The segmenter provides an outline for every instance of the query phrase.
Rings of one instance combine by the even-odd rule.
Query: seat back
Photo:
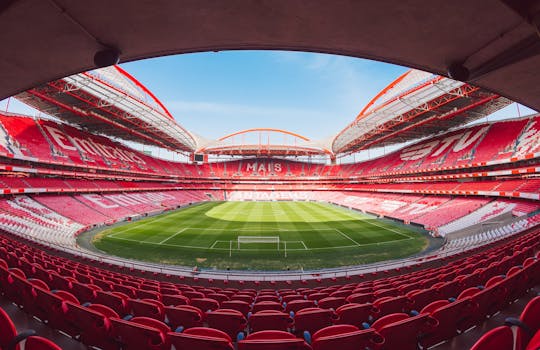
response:
[[[286,331],[292,327],[293,320],[291,319],[290,315],[280,311],[270,310],[264,310],[256,313],[250,316],[248,320],[249,327],[252,332],[256,332],[266,330],[279,330]]]
[[[220,306],[218,301],[213,299],[207,298],[191,298],[190,305],[197,307],[203,311],[205,312],[211,310],[215,310],[219,308]]]
[[[353,325],[358,327],[362,327],[362,323],[367,322],[370,316],[378,313],[378,310],[368,303],[365,304],[351,303],[340,306],[336,311],[337,317],[336,323],[343,324],[348,324]]]
[[[302,335],[304,331],[308,331],[312,334],[321,329],[329,326],[333,325],[335,318],[335,313],[330,309],[311,308],[307,308],[298,311],[294,316],[294,322],[295,334]]]
[[[204,319],[205,315],[199,308],[189,305],[180,305],[172,307],[170,306],[165,307],[165,313],[170,324],[173,329],[175,329],[181,326],[185,329],[188,328],[201,326]]]
[[[25,350],[61,350],[63,349],[50,340],[39,336],[31,336],[26,339],[25,346]]]
[[[235,350],[230,337],[225,333],[215,329],[199,327],[194,328],[191,328],[181,333],[169,332],[168,337],[169,343],[179,350],[184,349],[211,350]]]
[[[470,350],[491,350],[495,349],[500,350],[514,350],[514,343],[513,334],[511,328],[504,326],[500,326],[489,331],[482,336],[473,346]]]
[[[246,339],[238,342],[238,350],[311,350],[311,347],[302,339],[297,338],[293,335],[285,331],[268,330],[264,331],[256,332],[247,336]]]
[[[229,335],[232,339],[236,339],[237,334],[245,329],[247,322],[246,318],[244,316],[240,311],[231,309],[219,309],[212,312],[208,312],[206,315],[206,319],[208,323],[209,327],[220,330],[224,332]]]
[[[251,309],[251,305],[249,303],[239,300],[227,300],[229,301],[224,301],[221,305],[222,308],[231,309],[239,311],[245,316],[249,313]]]
[[[399,313],[397,314],[391,314],[383,317],[374,322],[372,326],[384,340],[384,349],[395,349],[414,350],[418,349],[418,344],[421,337],[425,334],[433,330],[438,324],[438,322],[427,314],[420,314],[416,316],[410,317],[406,314]]]
[[[122,319],[114,318],[110,319],[112,327],[110,333],[123,350],[129,350],[148,349],[151,350],[169,350],[170,346],[168,343],[167,334],[170,329],[164,324],[157,320],[144,317],[135,317],[128,321]]]
[[[313,350],[353,350],[369,348],[377,348],[383,342],[382,338],[377,335],[373,329],[360,330],[356,327],[351,325],[334,325],[322,329],[312,335],[312,344]]]

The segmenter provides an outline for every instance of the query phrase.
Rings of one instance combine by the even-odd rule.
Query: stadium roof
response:
[[[333,142],[333,150],[336,154],[343,153],[348,153],[373,147],[378,147],[405,142],[428,136],[472,121],[488,115],[512,102],[498,95],[472,85],[433,74],[417,70],[409,70],[376,95],[362,110],[355,120],[337,135]]]
[[[332,152],[325,146],[306,137],[290,131],[270,128],[254,128],[240,131],[224,136],[215,141],[212,141],[200,148],[197,152],[218,155],[266,156],[305,156],[328,155],[332,156]]]
[[[190,133],[180,126],[162,103],[143,85],[128,73],[118,66],[111,66],[66,77],[31,89],[15,96],[20,100],[50,115],[83,127],[91,131],[141,143],[154,145],[177,151],[194,151],[196,147],[196,141]]]
[[[4,98],[56,79],[95,68],[93,58],[95,53],[108,47],[118,48],[122,62],[144,58],[186,52],[235,49],[277,49],[325,52],[375,59],[413,67],[444,75],[452,63],[461,64],[470,71],[470,78],[473,83],[540,111],[540,42],[538,34],[540,3],[535,0],[472,1],[468,0],[442,1],[418,1],[384,0],[375,2],[351,0],[337,2],[322,0],[305,1],[299,0],[265,2],[237,0],[225,1],[190,1],[186,0],[134,1],[7,0],[0,4],[0,39],[2,46],[0,57],[0,98]]]

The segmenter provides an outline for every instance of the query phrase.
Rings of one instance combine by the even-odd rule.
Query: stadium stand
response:
[[[197,342],[209,347],[220,339],[224,339],[222,344],[228,348],[238,339],[238,346],[249,348],[261,343],[279,344],[292,342],[302,344],[306,348],[323,348],[329,342],[335,344],[358,344],[359,339],[380,349],[393,349],[396,343],[403,348],[415,348],[418,341],[425,346],[434,345],[478,324],[538,282],[540,264],[536,256],[540,242],[536,229],[527,234],[436,267],[370,280],[312,288],[260,290],[188,285],[134,276],[52,255],[5,235],[1,236],[0,263],[0,275],[4,296],[10,298],[26,311],[32,313],[53,327],[80,339],[88,345],[110,348],[123,348],[146,344],[152,348],[169,349],[171,343]],[[196,312],[198,322],[204,321],[208,326],[199,331],[200,323],[194,323],[187,318],[176,318],[171,312],[184,306],[165,307],[162,302],[165,294],[189,298],[190,309]],[[283,305],[270,300],[292,300],[294,295],[314,297],[316,293],[335,296],[318,299],[315,309],[311,303],[289,314],[282,312]],[[362,305],[347,300],[361,300],[352,296],[368,290],[370,294],[363,316],[357,322],[347,318],[344,307]],[[220,307],[221,303],[242,295],[254,302],[246,319],[242,312]],[[532,309],[536,303],[536,298],[522,315],[521,320],[526,323],[537,314]],[[443,288],[447,283],[454,283],[453,292],[449,293],[457,301],[449,302]],[[277,303],[269,310],[270,304],[257,312],[260,303]],[[122,303],[104,299],[105,295],[115,296]],[[56,271],[52,276],[44,267],[54,267]],[[520,335],[521,343],[528,342],[530,338]],[[361,323],[362,329],[346,322]],[[247,332],[248,336],[236,338],[237,334]],[[334,302],[330,308],[329,300],[340,300],[338,305]],[[168,320],[176,320],[173,324],[163,323]]]
[[[374,160],[354,164],[326,165],[266,157],[200,164],[177,163],[152,157],[105,138],[54,121],[1,114],[1,186],[4,195],[0,202],[0,279],[3,297],[14,302],[24,311],[87,345],[105,349],[135,348],[170,349],[171,345],[247,349],[291,345],[309,350],[362,345],[376,349],[407,348],[434,346],[478,325],[538,283],[538,238],[540,181],[533,176],[537,172],[534,140],[538,116],[478,125],[437,136]],[[441,248],[424,260],[413,260],[392,270],[343,277],[321,278],[314,275],[304,280],[217,280],[182,271],[178,276],[154,267],[149,273],[142,264],[128,268],[122,260],[96,262],[76,242],[76,237],[87,229],[155,214],[208,200],[322,201],[408,224],[419,225],[445,241]],[[254,290],[244,284],[253,283]]]

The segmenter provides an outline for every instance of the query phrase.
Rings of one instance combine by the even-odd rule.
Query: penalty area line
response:
[[[345,237],[353,242],[358,246],[360,246],[362,245],[350,237],[346,234],[342,232],[342,231],[338,229],[333,229]]]
[[[158,243],[159,245],[163,244],[167,241],[173,238],[179,234],[185,231],[188,228],[184,228],[178,231],[174,234],[166,238]]]

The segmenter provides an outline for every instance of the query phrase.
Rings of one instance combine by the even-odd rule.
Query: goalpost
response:
[[[239,251],[241,248],[241,244],[244,243],[260,243],[277,244],[277,250],[280,250],[280,240],[279,236],[238,236],[237,239],[237,247]]]

